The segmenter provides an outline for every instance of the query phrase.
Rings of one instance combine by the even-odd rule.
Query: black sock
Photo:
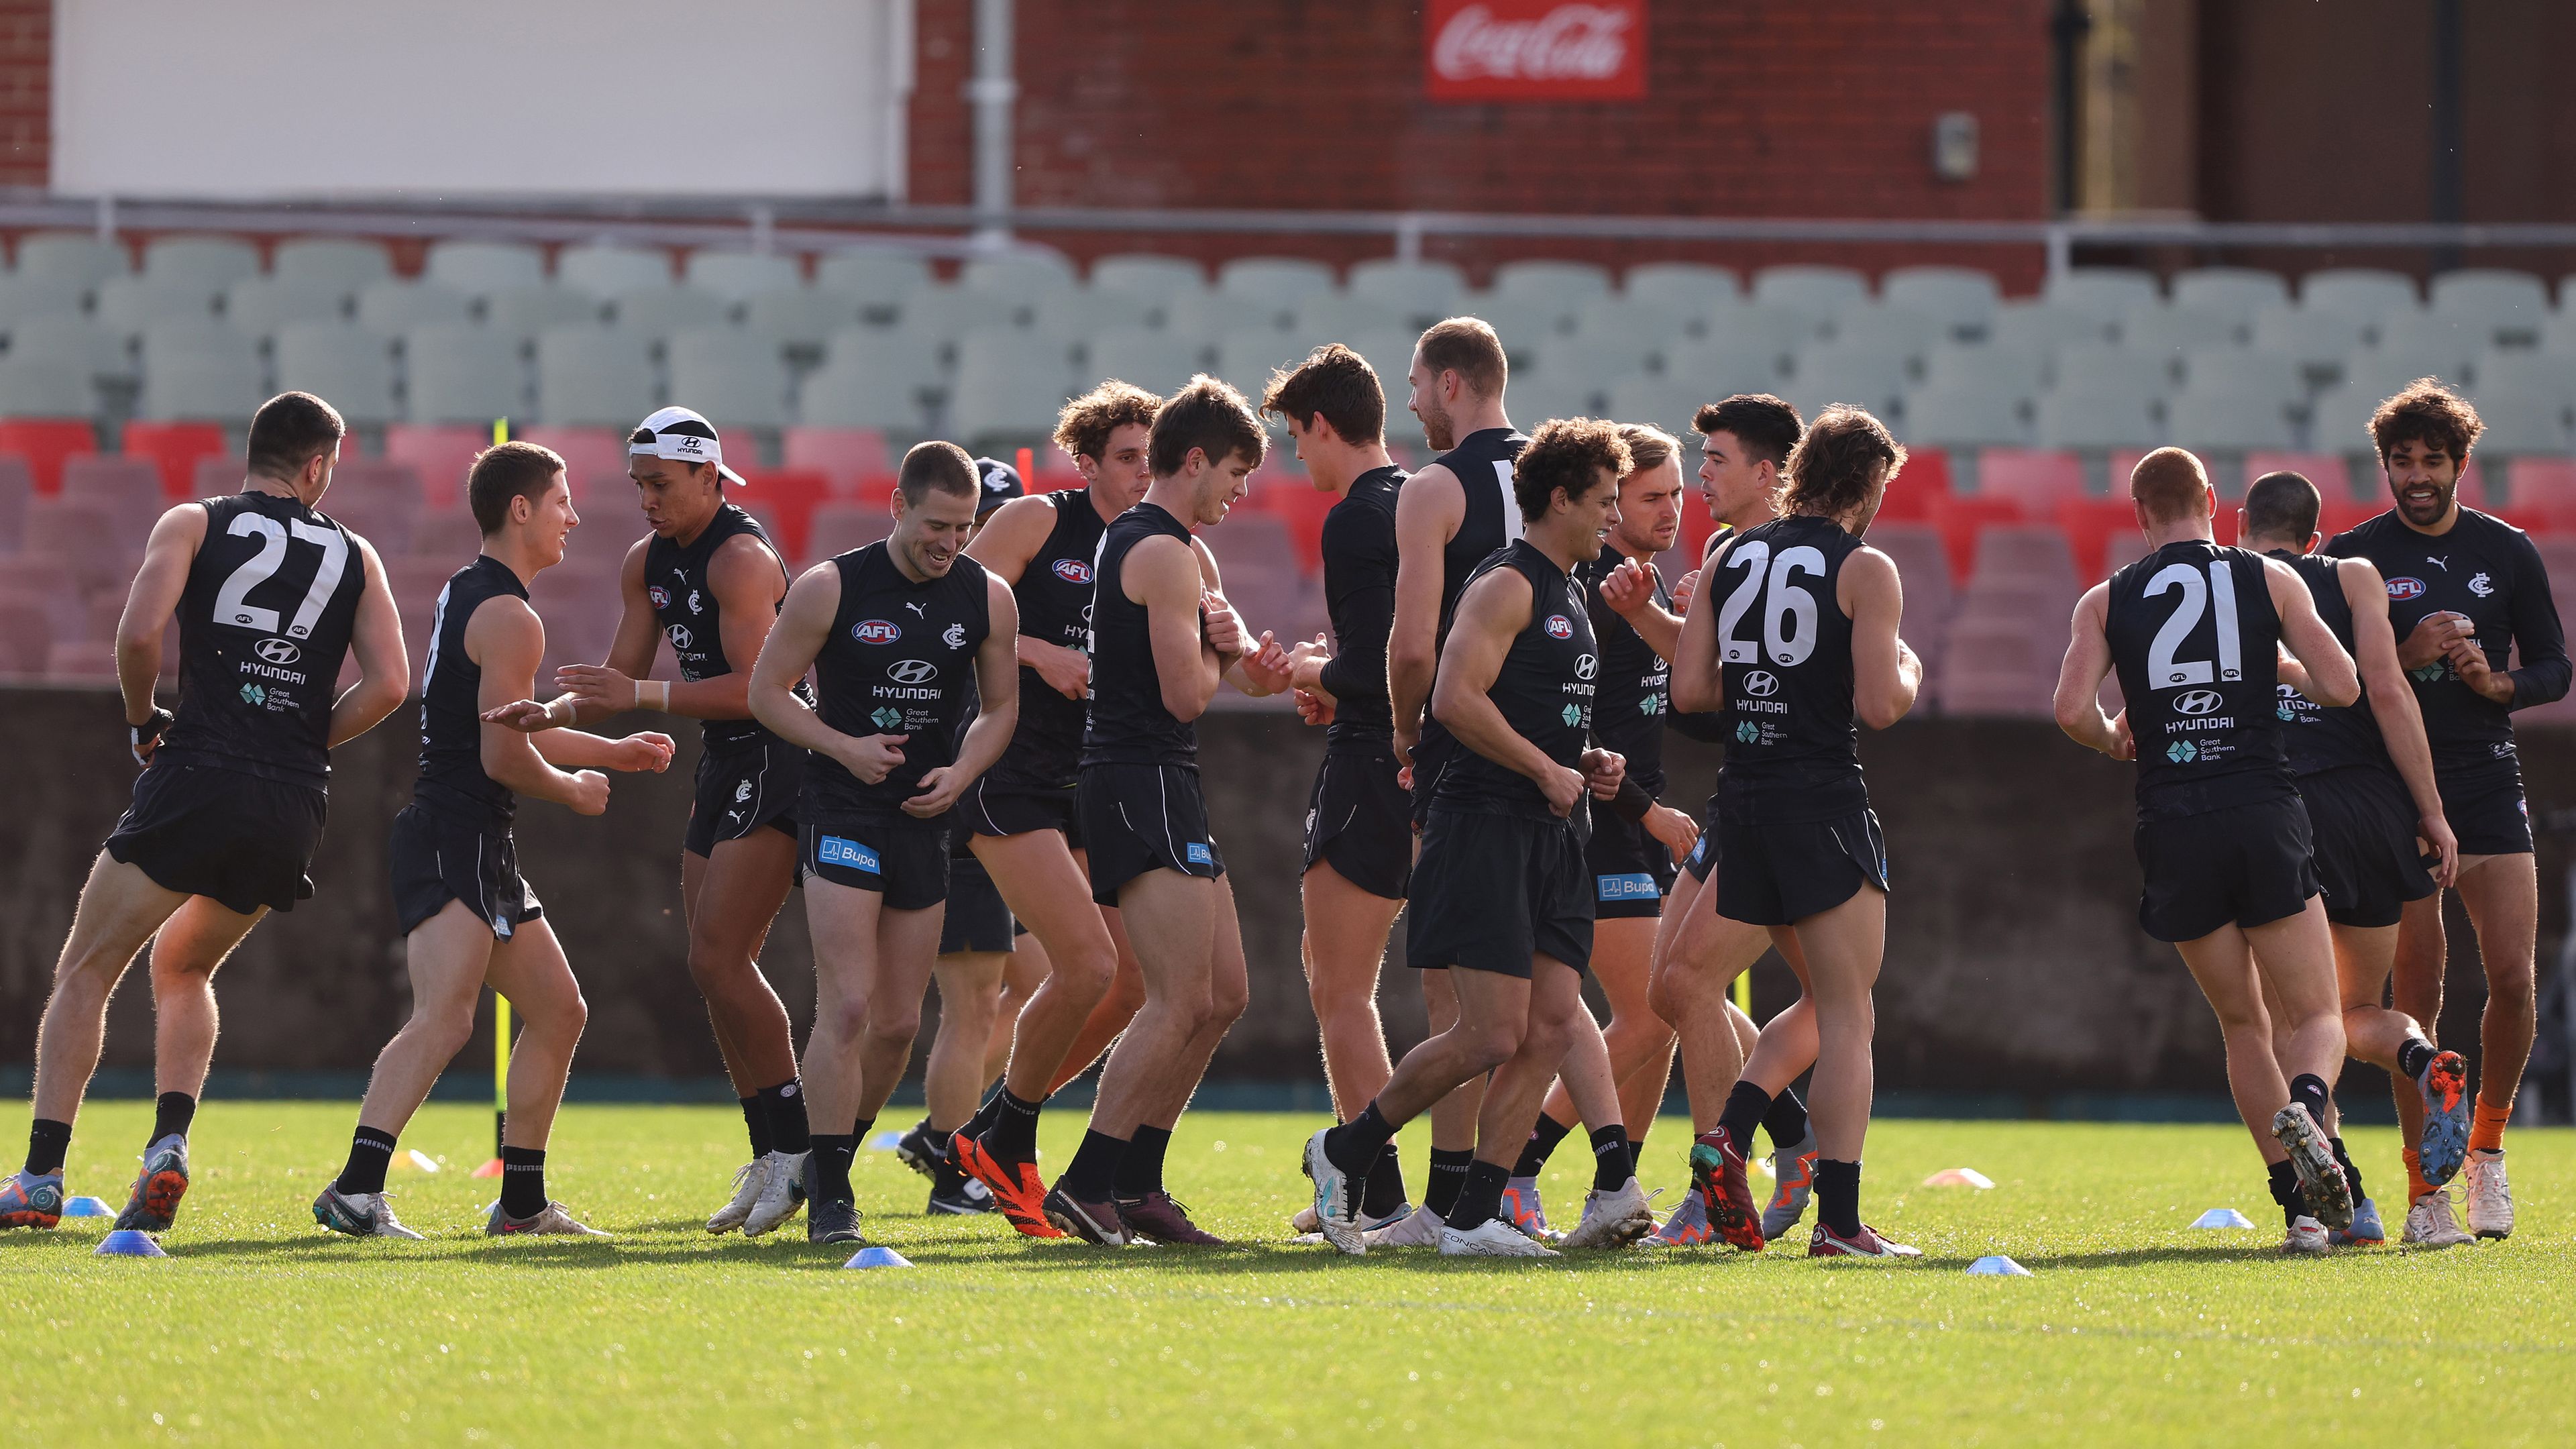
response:
[[[1446,1220],[1463,1189],[1474,1158],[1472,1150],[1445,1150],[1434,1147],[1430,1153],[1424,1204],[1425,1209]]]
[[[2427,1041],[2419,1036],[2407,1038],[2401,1045],[2398,1055],[2399,1072],[2405,1077],[2411,1079],[2419,1079],[2425,1068],[2436,1054],[2436,1049]]]
[[[2302,1073],[2292,1078],[2289,1084],[2290,1095],[2293,1101],[2306,1107],[2311,1117],[2321,1130],[2327,1125],[2330,1093],[2322,1078],[2314,1074]]]
[[[155,1121],[147,1146],[174,1135],[184,1138],[191,1128],[197,1101],[193,1095],[180,1092],[164,1092],[157,1096]]]
[[[1747,1081],[1739,1081],[1733,1086],[1717,1125],[1725,1131],[1731,1144],[1749,1160],[1752,1155],[1752,1134],[1764,1120],[1772,1104],[1772,1097],[1757,1085]]]
[[[1034,1162],[1036,1158],[1035,1132],[1042,1104],[1017,1098],[1006,1089],[994,1099],[998,1105],[983,1138],[984,1149],[1003,1162]]]
[[[1624,1126],[1613,1124],[1589,1134],[1595,1161],[1594,1192],[1608,1192],[1620,1190],[1635,1173],[1635,1160]]]
[[[965,1125],[957,1131],[969,1136],[980,1135],[991,1127],[999,1112],[1003,1089],[1000,1081],[996,1080],[980,1099],[977,1109]]]
[[[767,1125],[769,1150],[794,1155],[810,1150],[810,1133],[805,1101],[798,1081],[792,1078],[778,1086],[760,1089],[756,1097]]]
[[[1115,1197],[1121,1202],[1135,1202],[1164,1189],[1163,1173],[1166,1151],[1172,1135],[1170,1130],[1140,1125],[1119,1160],[1114,1179]]]
[[[770,1126],[760,1096],[756,1094],[738,1099],[745,1122],[751,1153],[755,1160],[767,1155],[773,1145]]]
[[[2310,1215],[2297,1183],[2295,1169],[2288,1160],[2269,1165],[2268,1172],[2270,1194],[2282,1209],[2285,1228],[2293,1226],[2297,1217]]]
[[[1362,1212],[1373,1218],[1382,1218],[1404,1204],[1406,1196],[1399,1155],[1394,1144],[1390,1142],[1382,1148],[1378,1161],[1369,1173],[1363,1191]]]
[[[2356,1203],[2367,1197],[2358,1168],[2352,1161],[2340,1136],[2330,1138],[2334,1158],[2346,1174],[2351,1194]]]
[[[360,1126],[355,1130],[349,1157],[334,1187],[343,1194],[382,1193],[385,1178],[396,1143],[395,1135]]]
[[[1645,1157],[1646,1133],[1640,1132],[1631,1136],[1629,1143],[1632,1166],[1641,1166]]]
[[[1848,1239],[1860,1232],[1861,1224],[1857,1206],[1862,1163],[1828,1160],[1820,1156],[1815,1165],[1814,1192],[1820,1222],[1837,1235]]]
[[[1762,1128],[1773,1144],[1775,1152],[1786,1153],[1798,1146],[1808,1134],[1809,1124],[1806,1107],[1792,1088],[1784,1088],[1772,1101],[1762,1118]]]
[[[1090,1202],[1114,1200],[1119,1164],[1130,1144],[1094,1129],[1087,1129],[1081,1144],[1056,1185],[1057,1189],[1078,1200]]]
[[[24,1165],[25,1174],[32,1176],[46,1176],[59,1173],[63,1166],[72,1132],[71,1124],[57,1120],[37,1118],[31,1124],[28,1153]]]
[[[1442,1216],[1449,1226],[1464,1232],[1500,1216],[1501,1197],[1511,1175],[1507,1167],[1472,1158],[1465,1170],[1463,1183],[1450,1210]]]
[[[1542,1111],[1511,1173],[1514,1178],[1535,1177],[1543,1168],[1548,1158],[1573,1129],[1569,1124],[1559,1123]]]
[[[813,1174],[812,1183],[817,1199],[829,1203],[846,1203],[855,1202],[849,1176],[857,1141],[855,1134],[831,1134],[811,1133],[809,1137],[809,1160]]]
[[[504,1145],[500,1154],[503,1167],[500,1203],[501,1211],[510,1218],[525,1219],[543,1211],[548,1202],[544,1182],[545,1150],[516,1148]]]
[[[1325,1148],[1327,1159],[1348,1175],[1372,1170],[1383,1150],[1394,1138],[1397,1128],[1382,1113],[1373,1099],[1357,1117],[1326,1131]]]
[[[865,1148],[876,1119],[872,1118],[861,1118],[856,1120],[850,1135],[854,1153]]]

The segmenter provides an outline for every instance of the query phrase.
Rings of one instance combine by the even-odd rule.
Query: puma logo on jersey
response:
[[[2475,595],[2482,598],[2491,596],[2495,591],[2488,573],[2482,571],[2474,575],[2465,586]]]
[[[926,613],[922,604],[917,602],[907,602],[902,606],[916,613],[917,617],[926,618]]]
[[[2441,569],[2447,574],[2447,556],[2438,556],[2426,555],[2426,561],[2433,566]]]

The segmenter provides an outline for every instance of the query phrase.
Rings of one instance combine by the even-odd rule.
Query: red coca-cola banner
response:
[[[1426,87],[1434,100],[1535,101],[1638,98],[1645,94],[1645,0],[1428,0],[1426,7]]]

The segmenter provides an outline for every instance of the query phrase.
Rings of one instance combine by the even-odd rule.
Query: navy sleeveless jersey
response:
[[[1699,596],[1715,606],[1722,677],[1721,717],[1727,750],[1715,798],[1721,811],[1744,823],[1777,824],[1834,819],[1867,808],[1866,786],[1858,759],[1851,621],[1837,602],[1840,570],[1863,543],[1831,519],[1793,514],[1746,530],[1703,572]]]
[[[329,775],[327,749],[331,708],[364,586],[364,558],[351,535],[333,521],[289,496],[248,491],[200,503],[207,513],[206,535],[193,559],[178,607],[180,703],[155,757],[231,770],[277,781],[323,788]]]
[[[1529,438],[1515,429],[1494,427],[1469,434],[1433,462],[1448,469],[1461,483],[1465,509],[1456,532],[1443,548],[1443,584],[1435,653],[1444,642],[1457,600],[1478,567],[1523,534],[1523,523],[1514,491],[1514,467]],[[1426,711],[1420,741],[1425,752],[1446,748],[1447,732]]]
[[[1075,650],[1088,650],[1096,556],[1106,527],[1086,488],[1074,488],[1043,495],[1055,510],[1054,526],[1019,576],[1014,591],[1021,635]],[[1012,741],[992,772],[993,778],[1025,786],[1059,788],[1072,785],[1084,742],[1086,702],[1068,698],[1045,682],[1035,669],[1021,668],[1019,712]]]
[[[687,545],[656,535],[648,540],[644,567],[648,597],[661,632],[672,648],[682,679],[693,682],[748,670],[749,660],[738,670],[724,651],[721,608],[708,582],[708,567],[719,546],[734,537],[751,534],[776,561],[780,556],[758,520],[737,505],[725,501],[705,529]],[[709,749],[730,750],[768,742],[775,737],[755,719],[703,720],[702,739]],[[788,575],[782,559],[778,563],[782,581]]]
[[[1080,764],[1113,763],[1195,766],[1195,725],[1179,721],[1165,706],[1152,649],[1147,607],[1128,598],[1120,581],[1123,562],[1137,543],[1155,536],[1173,537],[1190,548],[1191,534],[1174,516],[1156,504],[1140,503],[1110,523],[1102,537],[1097,562],[1096,594],[1091,611],[1091,700]]]
[[[2279,628],[2262,557],[2244,549],[2187,538],[2173,542],[2115,572],[2108,584],[2106,631],[2137,752],[2137,797],[2141,819],[2176,818],[2296,795],[2283,763],[2276,693]]]
[[[1398,563],[1395,529],[1396,498],[1407,475],[1392,466],[1362,473],[1327,513],[1320,535],[1324,596],[1334,641],[1334,658],[1322,670],[1322,683],[1336,698],[1335,716],[1326,732],[1327,746],[1385,746],[1393,729],[1386,668]]]
[[[506,828],[514,814],[514,794],[485,773],[481,761],[480,666],[468,656],[463,640],[474,612],[488,601],[505,595],[527,600],[527,585],[507,566],[490,556],[479,556],[449,579],[441,592],[432,617],[432,636],[422,692],[420,771],[414,799],[423,806],[489,827]]]
[[[1599,586],[1627,557],[1606,542],[1596,560],[1579,566],[1599,656],[1599,692],[1594,701],[1595,733],[1601,746],[1623,755],[1627,775],[1650,795],[1659,794],[1664,784],[1663,735],[1669,711],[1669,662],[1659,656],[1627,620],[1599,600]],[[1651,593],[1655,604],[1670,609],[1671,595],[1656,576]]]
[[[2286,684],[2277,684],[2276,714],[2284,726],[2283,745],[2286,766],[2294,777],[2347,766],[2366,765],[2394,771],[2366,695],[2345,709],[2320,706]],[[2321,618],[2348,654],[2357,656],[2352,609],[2337,575],[2337,558],[2277,550],[2268,554],[2296,572],[2307,586]]]
[[[806,769],[805,798],[820,810],[892,811],[917,792],[923,774],[954,762],[957,744],[975,707],[975,653],[990,632],[987,574],[979,562],[959,555],[944,576],[917,582],[906,576],[890,555],[891,542],[881,540],[836,557],[841,594],[831,630],[815,660],[817,708],[824,723],[844,735],[906,734],[902,760],[880,783],[865,784],[827,753],[815,751]]]
[[[1590,740],[1600,660],[1582,586],[1527,541],[1517,539],[1475,571],[1469,581],[1498,569],[1514,569],[1528,581],[1532,591],[1530,619],[1513,639],[1488,695],[1514,732],[1535,744],[1556,763],[1575,770]],[[1544,819],[1557,818],[1535,781],[1459,743],[1433,794],[1433,808]],[[1589,822],[1586,808],[1577,806],[1577,824]]]

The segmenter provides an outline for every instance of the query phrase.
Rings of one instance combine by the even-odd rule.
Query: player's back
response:
[[[180,600],[180,701],[159,753],[173,762],[201,764],[317,788],[327,785],[329,724],[337,683],[365,585],[364,556],[346,529],[290,496],[247,490],[200,503],[207,513],[207,533],[190,567]]]
[[[1487,428],[1468,434],[1433,462],[1455,476],[1462,490],[1463,508],[1459,526],[1442,550],[1442,595],[1435,640],[1435,658],[1445,643],[1458,601],[1478,568],[1524,533],[1514,486],[1516,461],[1530,440],[1515,428]],[[1416,796],[1427,802],[1457,748],[1445,728],[1426,710],[1415,758]]]
[[[1384,744],[1391,736],[1392,724],[1386,677],[1386,654],[1398,565],[1395,529],[1396,502],[1406,474],[1389,466],[1361,474],[1326,514],[1320,537],[1325,600],[1332,627],[1336,659],[1350,658],[1367,677],[1364,687],[1337,689],[1335,715],[1327,730],[1328,745]]]
[[[480,555],[452,576],[441,591],[431,620],[432,637],[422,691],[420,773],[415,789],[415,802],[443,813],[484,824],[506,826],[515,813],[513,792],[484,773],[481,750],[480,666],[468,654],[464,640],[474,613],[491,600],[505,596],[528,600],[528,588],[508,566],[488,555]]]
[[[2280,627],[2261,555],[2199,539],[2181,539],[2121,569],[2108,582],[2105,628],[2137,753],[2137,798],[2142,819],[2190,815],[2294,795],[2283,762],[2275,686]]]
[[[1858,759],[1851,620],[1836,601],[1839,578],[1846,561],[1864,545],[1830,518],[1792,515],[1744,531],[1705,572],[1698,588],[1715,605],[1727,748],[1717,798],[1729,814],[1744,821],[1771,824],[1832,819],[1867,808],[1867,792]]]
[[[2394,771],[2366,694],[2346,708],[2322,707],[2286,683],[2277,685],[2276,714],[2284,726],[2282,742],[2285,766],[2295,778],[2354,765]],[[2339,559],[2319,554],[2302,554],[2279,550],[2268,554],[2295,572],[2308,589],[2320,617],[2346,653],[2359,658],[2352,608],[2338,573]]]

